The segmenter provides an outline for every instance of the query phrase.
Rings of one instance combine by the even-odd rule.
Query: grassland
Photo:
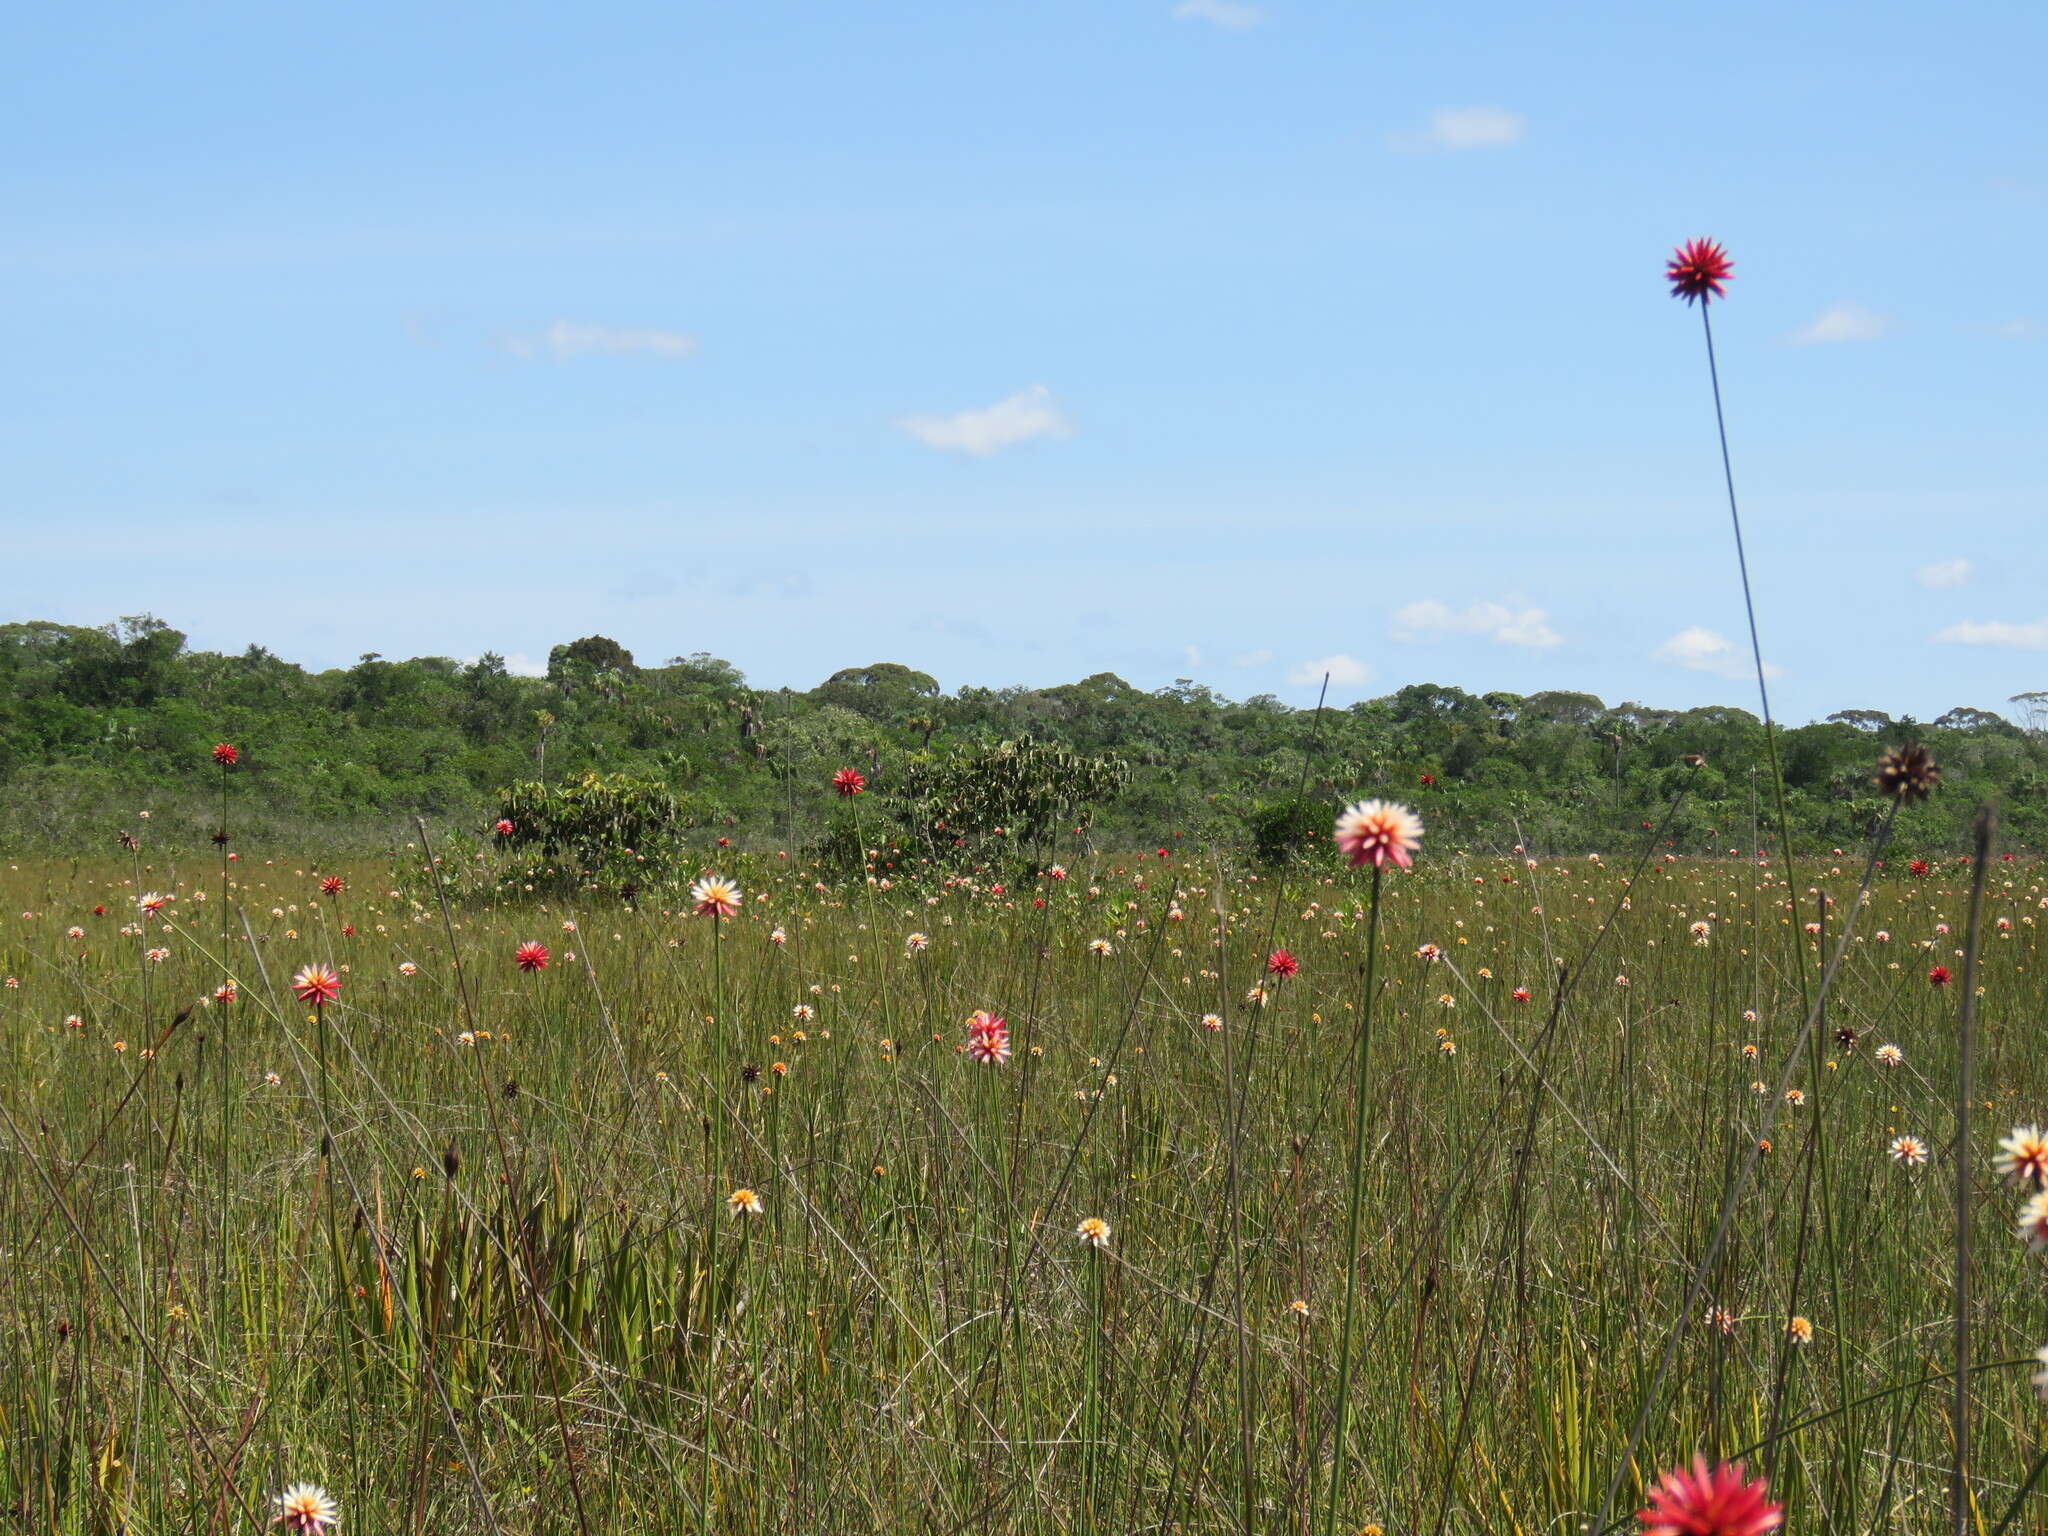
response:
[[[1364,978],[1370,875],[1318,865],[1261,873],[1213,856],[1070,852],[1064,877],[886,868],[849,887],[773,852],[718,855],[747,895],[735,919],[693,917],[679,886],[620,900],[509,866],[434,872],[417,846],[387,864],[158,854],[143,823],[133,853],[1,867],[0,1527],[51,1533],[254,1531],[279,1487],[306,1478],[333,1491],[347,1532],[1317,1531],[1334,1475],[1343,1531],[1532,1533],[1626,1526],[1654,1472],[1699,1452],[1766,1472],[1794,1531],[1945,1530],[1952,1444],[1957,1164],[1967,1172],[1970,1479],[1982,1530],[2043,1528],[2021,1489],[2047,1442],[2030,1378],[2047,1325],[2041,1262],[2014,1233],[2025,1197],[1991,1167],[1998,1137],[2045,1114],[2038,865],[1993,862],[1979,926],[1971,1139],[1958,1147],[1969,866],[1878,869],[1818,1015],[1819,979],[1856,906],[1864,859],[1667,858],[1650,832],[1638,857],[1474,859],[1426,841],[1416,871],[1385,876],[1370,992]],[[1358,1288],[1349,1444],[1332,1454],[1341,1316]],[[1347,1272],[1344,1225],[1355,1117],[1365,1126],[1361,1260]],[[1015,1055],[998,1066],[962,1054],[974,1009],[1007,1016]],[[340,1000],[309,1011],[288,984],[314,961],[343,970]],[[1926,1143],[1924,1167],[1890,1155],[1902,1134]],[[544,971],[514,965],[523,941],[551,951]],[[1076,1239],[1086,1217],[1110,1224],[1106,1249]],[[1365,1097],[1353,1091],[1369,1012]]]

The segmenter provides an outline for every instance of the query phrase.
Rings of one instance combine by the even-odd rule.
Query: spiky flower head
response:
[[[1111,1228],[1107,1221],[1098,1217],[1087,1217],[1076,1226],[1076,1236],[1084,1245],[1097,1250],[1105,1250],[1110,1246]]]
[[[528,972],[534,972],[546,969],[550,962],[550,952],[546,946],[536,941],[527,941],[517,947],[514,958],[519,969]]]
[[[760,1216],[763,1212],[763,1203],[759,1194],[751,1188],[742,1187],[734,1190],[727,1198],[727,1203],[730,1213],[735,1216]]]
[[[212,761],[224,768],[230,768],[236,766],[239,760],[239,751],[233,744],[222,742],[214,746],[211,751]]]
[[[835,772],[832,781],[832,785],[837,794],[843,798],[850,798],[864,792],[866,787],[866,779],[856,768],[846,767]]]
[[[1419,817],[1406,807],[1390,801],[1371,800],[1354,803],[1338,816],[1335,831],[1337,846],[1353,867],[1369,863],[1378,869],[1390,861],[1400,868],[1410,868],[1424,828]]]
[[[1696,1456],[1691,1469],[1677,1468],[1666,1471],[1651,1492],[1649,1506],[1637,1513],[1642,1536],[1763,1536],[1783,1523],[1783,1505],[1769,1502],[1765,1481],[1747,1482],[1741,1462],[1710,1467],[1703,1456]]]
[[[292,978],[291,987],[296,998],[302,1003],[312,1005],[323,1005],[337,1001],[341,988],[341,976],[328,965],[314,963],[297,972]]]
[[[742,898],[740,889],[734,880],[710,873],[696,881],[688,892],[695,912],[698,916],[731,917],[739,911]]]
[[[2037,1125],[2017,1126],[1999,1144],[1999,1150],[1994,1160],[1994,1167],[2011,1182],[2030,1184],[2037,1188],[2048,1185],[2048,1139]]]
[[[337,1502],[323,1489],[310,1481],[291,1485],[272,1499],[275,1514],[271,1523],[299,1536],[323,1536],[339,1522]]]
[[[1900,1135],[1889,1144],[1888,1154],[1896,1163],[1908,1168],[1922,1166],[1928,1161],[1929,1153],[1926,1144],[1913,1135]]]
[[[1702,238],[1695,238],[1680,245],[1667,265],[1667,276],[1672,285],[1672,295],[1684,299],[1689,305],[1696,301],[1709,302],[1714,298],[1725,297],[1725,283],[1732,277],[1732,264],[1724,248],[1716,242]]]
[[[1875,782],[1883,794],[1903,804],[1925,799],[1939,783],[1940,770],[1927,747],[1915,743],[1885,751],[1879,758]]]

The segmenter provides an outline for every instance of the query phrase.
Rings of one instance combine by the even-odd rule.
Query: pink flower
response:
[[[1768,1502],[1765,1481],[1746,1482],[1741,1462],[1710,1468],[1704,1458],[1696,1456],[1690,1473],[1682,1468],[1666,1471],[1652,1491],[1649,1506],[1637,1513],[1642,1536],[1764,1536],[1782,1523],[1784,1506]]]
[[[500,837],[510,837],[515,831],[514,823],[509,818],[501,818],[494,824],[494,833]]]
[[[536,941],[529,941],[519,945],[515,952],[514,960],[520,971],[535,972],[546,969],[550,962],[550,953],[546,946]]]
[[[1350,805],[1336,820],[1336,844],[1353,867],[1370,863],[1377,869],[1390,861],[1402,868],[1409,868],[1423,832],[1421,820],[1410,809],[1392,802],[1369,800]]]
[[[835,791],[843,798],[850,798],[864,792],[866,785],[864,777],[857,769],[847,767],[839,770],[833,775],[832,784]]]
[[[1696,238],[1679,246],[1667,266],[1667,276],[1671,283],[1673,296],[1684,298],[1689,305],[1695,301],[1708,302],[1712,299],[1725,296],[1725,283],[1732,277],[1732,264],[1724,248],[1711,240]]]
[[[1266,965],[1267,973],[1279,977],[1291,977],[1299,971],[1299,962],[1286,948],[1278,948],[1269,956]]]
[[[301,1003],[322,1005],[337,1001],[341,987],[341,979],[338,973],[326,965],[316,963],[308,966],[294,975],[291,985],[294,994]]]

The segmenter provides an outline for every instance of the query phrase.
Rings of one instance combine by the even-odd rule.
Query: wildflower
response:
[[[1089,941],[1088,948],[1089,952],[1097,958],[1106,958],[1114,953],[1114,947],[1109,940],[1102,938],[1097,938]]]
[[[1788,1320],[1787,1331],[1790,1342],[1797,1346],[1806,1346],[1811,1344],[1814,1334],[1813,1323],[1803,1315],[1794,1315]]]
[[[410,977],[417,974],[418,968],[416,963],[409,961],[402,961],[397,968],[402,976]]]
[[[1860,1035],[1853,1027],[1843,1026],[1835,1031],[1835,1040],[1845,1053],[1854,1053],[1860,1041]]]
[[[274,1497],[272,1504],[276,1513],[271,1523],[299,1536],[323,1536],[339,1521],[337,1502],[324,1490],[314,1483],[302,1482],[292,1485]]]
[[[319,884],[319,888],[322,894],[331,897],[341,895],[346,889],[346,881],[338,875],[329,875],[322,878]]]
[[[238,996],[237,983],[230,981],[217,987],[212,994],[213,1002],[224,1005],[236,1002]]]
[[[2048,1247],[2048,1189],[2035,1192],[2023,1208],[2017,1224],[2019,1235],[2025,1239],[2031,1248],[2038,1250]]]
[[[515,952],[515,963],[520,970],[527,972],[535,972],[546,969],[550,962],[550,953],[546,946],[536,941],[528,941],[519,945]]]
[[[841,798],[850,798],[864,792],[866,787],[864,776],[856,769],[846,766],[835,773],[832,780],[832,786]]]
[[[911,952],[921,952],[929,946],[929,937],[921,932],[912,932],[905,940],[906,949]]]
[[[1217,1014],[1212,1012],[1203,1014],[1200,1022],[1203,1028],[1211,1032],[1219,1032],[1223,1027],[1223,1019]]]
[[[153,963],[161,963],[169,957],[171,950],[161,947],[154,947],[146,951],[146,958]],[[18,985],[15,979],[11,977],[7,979],[9,985]]]
[[[508,818],[501,818],[494,823],[493,832],[499,837],[503,838],[512,836],[515,830],[515,824]]]
[[[2048,1184],[2048,1139],[2036,1125],[2017,1127],[1999,1143],[1999,1150],[1994,1160],[1994,1167],[2012,1183],[2026,1183],[2038,1188]]]
[[[1295,1315],[1304,1319],[1308,1318],[1310,1311],[1309,1306],[1305,1299],[1298,1298],[1289,1303],[1289,1311]]]
[[[1695,944],[1699,946],[1706,946],[1710,941],[1712,930],[1711,924],[1705,921],[1696,921],[1690,925],[1690,933]]]
[[[278,1073],[272,1071],[265,1074],[264,1081],[267,1086],[275,1087],[281,1085],[281,1078]]]
[[[1649,1506],[1637,1513],[1642,1536],[1762,1536],[1778,1528],[1783,1519],[1783,1505],[1770,1503],[1764,1481],[1747,1482],[1741,1462],[1709,1468],[1704,1456],[1696,1456],[1690,1473],[1683,1469],[1666,1470],[1651,1493]]]
[[[1794,1087],[1786,1090],[1784,1097],[1786,1103],[1794,1107],[1803,1106],[1806,1097],[1802,1089]]]
[[[327,965],[315,963],[294,974],[291,984],[293,993],[302,1004],[321,1005],[337,1001],[341,987],[341,977]]]
[[[1927,860],[1915,858],[1908,863],[1908,873],[1916,878],[1925,878],[1931,873],[1931,867]]]
[[[1002,1065],[1010,1059],[1012,1049],[1007,1032],[1001,1028],[985,1031],[977,1030],[971,1027],[965,1052],[970,1059],[981,1065]]]
[[[1911,1135],[1900,1135],[1889,1144],[1888,1154],[1896,1163],[1906,1167],[1916,1167],[1924,1165],[1928,1161],[1929,1152],[1925,1143]]]
[[[1667,277],[1672,285],[1672,296],[1683,298],[1689,306],[1696,301],[1709,302],[1714,298],[1725,297],[1725,283],[1732,277],[1732,264],[1724,248],[1717,242],[1702,238],[1694,238],[1679,246],[1667,265]]]
[[[1879,1065],[1889,1068],[1903,1064],[1904,1060],[1903,1050],[1894,1044],[1888,1043],[1879,1047],[1874,1053],[1874,1059]]]
[[[1937,988],[1944,987],[1950,984],[1951,974],[1946,966],[1936,965],[1928,971],[1928,980],[1931,985]]]
[[[1717,1305],[1709,1311],[1709,1321],[1714,1328],[1724,1336],[1732,1335],[1736,1321],[1733,1313],[1726,1307]]]
[[[696,881],[690,889],[689,895],[695,915],[719,918],[733,917],[740,909],[742,895],[738,885],[725,877],[711,873]]]
[[[731,1214],[737,1217],[742,1215],[759,1217],[763,1212],[763,1203],[758,1193],[752,1189],[743,1187],[734,1190],[727,1198],[727,1205]]]
[[[2031,1380],[2038,1396],[2048,1402],[2048,1345],[2036,1351],[2035,1358],[2044,1369],[2034,1374]]]
[[[1265,965],[1268,974],[1279,977],[1290,977],[1298,973],[1299,961],[1286,948],[1278,948],[1270,954]]]
[[[86,935],[84,928],[73,925],[66,930],[66,939],[76,941],[84,939]]]
[[[1435,944],[1426,942],[1416,949],[1416,957],[1426,963],[1432,963],[1438,961],[1442,955],[1442,950]]]
[[[168,896],[153,891],[144,894],[137,898],[137,906],[142,915],[147,918],[154,918],[160,914],[170,899]]]
[[[1940,771],[1927,747],[1916,743],[1886,751],[1879,758],[1875,782],[1882,793],[1903,805],[1926,798],[1938,784]]]
[[[772,930],[768,937],[770,943],[780,947],[787,944],[787,935],[786,930],[779,926]]]
[[[1107,1221],[1098,1217],[1089,1217],[1082,1220],[1076,1228],[1076,1237],[1088,1247],[1099,1250],[1106,1250],[1110,1244],[1111,1228]]]
[[[1353,867],[1369,863],[1380,869],[1389,861],[1402,868],[1411,867],[1413,852],[1418,848],[1423,829],[1421,821],[1410,809],[1392,802],[1371,800],[1358,802],[1346,808],[1337,819],[1335,836],[1339,850]]]
[[[793,1017],[802,1022],[808,1022],[815,1019],[816,1011],[814,1006],[803,1002],[793,1006],[792,1013]]]
[[[1513,1001],[1525,1004],[1531,1001],[1532,994],[1530,989],[1525,986],[1517,986],[1510,994]]]
[[[1261,985],[1253,985],[1247,992],[1245,996],[1245,1002],[1252,1007],[1262,1006],[1270,998],[1266,988]]]
[[[232,744],[224,742],[213,746],[211,753],[212,761],[224,768],[234,767],[239,761],[239,750]]]
[[[1446,1056],[1454,1056],[1458,1049],[1455,1041],[1448,1036],[1439,1040],[1437,1048],[1440,1054]]]

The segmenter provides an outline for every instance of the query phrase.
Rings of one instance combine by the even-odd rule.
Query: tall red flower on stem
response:
[[[1266,969],[1268,974],[1278,977],[1290,977],[1298,973],[1299,967],[1299,960],[1284,948],[1278,948],[1267,958]]]
[[[330,897],[342,894],[346,889],[346,881],[338,875],[329,875],[322,878],[319,885],[321,893]]]
[[[500,837],[511,837],[516,829],[514,823],[508,818],[501,818],[493,825],[495,834]]]
[[[1724,248],[1716,242],[1702,238],[1695,238],[1680,245],[1667,265],[1667,276],[1672,285],[1672,296],[1683,298],[1689,305],[1696,301],[1704,303],[1725,296],[1725,284],[1732,278],[1732,264]]]
[[[1703,1457],[1696,1457],[1690,1471],[1680,1468],[1666,1471],[1650,1494],[1650,1505],[1637,1513],[1642,1536],[1763,1536],[1781,1526],[1785,1506],[1770,1502],[1764,1480],[1747,1481],[1741,1462],[1710,1467]]]
[[[855,768],[845,767],[835,773],[832,780],[833,789],[843,798],[850,798],[865,792],[866,781],[863,775]]]
[[[211,753],[212,759],[215,763],[224,768],[231,768],[237,765],[239,758],[239,750],[230,743],[223,742],[214,746]]]
[[[1928,971],[1928,980],[1931,985],[1937,988],[1949,986],[1951,979],[1951,974],[1948,968],[1937,964]]]
[[[520,970],[528,972],[535,972],[546,969],[550,962],[550,953],[546,946],[536,941],[529,941],[519,945],[515,952],[515,962]]]
[[[337,1001],[341,988],[341,976],[330,967],[316,963],[306,967],[294,975],[291,984],[293,993],[302,1004],[323,1005]]]

